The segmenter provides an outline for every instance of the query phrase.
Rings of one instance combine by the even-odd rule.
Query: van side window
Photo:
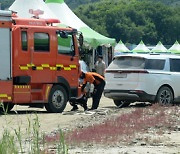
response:
[[[180,59],[170,59],[170,71],[173,72],[180,72]]]
[[[22,31],[21,34],[21,43],[22,49],[23,51],[27,51],[28,50],[28,46],[27,33],[26,31]]]
[[[49,52],[50,50],[50,41],[49,34],[45,33],[34,33],[34,51],[37,52]]]
[[[68,35],[68,38],[63,38],[58,34],[57,33],[58,43],[58,53],[60,54],[73,55],[75,51],[74,52],[74,47],[73,36],[72,35]]]
[[[145,69],[159,70],[163,70],[165,65],[165,60],[163,59],[146,59],[145,65]]]

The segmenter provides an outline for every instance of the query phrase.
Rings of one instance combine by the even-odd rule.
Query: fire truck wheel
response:
[[[10,103],[3,103],[0,107],[0,112],[3,113],[9,112],[14,106],[14,104]]]
[[[62,86],[58,85],[54,85],[56,86],[53,86],[50,92],[48,102],[49,103],[45,104],[45,107],[48,112],[59,113],[63,112],[64,108],[65,109],[67,102],[67,93],[65,89]]]

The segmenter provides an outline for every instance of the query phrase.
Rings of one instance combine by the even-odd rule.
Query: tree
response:
[[[83,16],[83,21],[92,28],[97,31],[109,37],[114,37],[117,41],[121,40],[126,43],[139,43],[140,40],[143,40],[145,44],[155,45],[159,40],[166,44],[173,44],[175,39],[176,40],[180,41],[180,17],[179,19],[180,13],[180,7],[173,7],[165,5],[161,3],[152,3],[154,2],[143,0],[145,1],[131,0],[128,1],[124,0],[107,0],[96,3],[82,6],[74,11],[80,18]]]

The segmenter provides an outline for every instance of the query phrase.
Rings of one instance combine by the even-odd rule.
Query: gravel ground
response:
[[[125,113],[129,113],[135,110],[140,107],[143,108],[147,108],[149,104],[143,103],[136,103],[129,107],[125,108],[119,109],[114,105],[112,100],[102,97],[98,110],[92,112],[86,111],[88,112],[83,112],[83,110],[80,106],[79,111],[75,112],[69,112],[71,107],[68,103],[65,111],[61,114],[47,113],[45,109],[30,108],[23,106],[15,106],[11,112],[7,115],[0,115],[0,134],[2,135],[4,128],[8,128],[13,131],[19,127],[21,128],[21,132],[24,133],[26,132],[28,125],[28,119],[33,120],[37,114],[40,125],[40,131],[49,134],[53,134],[59,128],[65,131],[69,131],[78,128],[82,128],[101,123],[108,119],[114,118],[121,115]],[[69,147],[69,153],[75,154],[76,153],[81,154],[88,153],[97,154],[101,153],[110,154],[142,154],[148,153],[149,154],[180,154],[180,116],[175,118],[176,124],[177,125],[173,126],[174,130],[170,130],[167,128],[163,130],[163,134],[159,135],[159,136],[154,134],[152,130],[145,133],[137,134],[132,142],[124,144],[119,143],[115,145],[101,145],[91,144],[80,147],[77,146]],[[89,99],[88,104],[89,108],[91,105],[91,99]],[[148,137],[149,141],[144,141],[143,138]],[[179,112],[180,110],[180,106],[177,106]],[[156,144],[154,144],[154,141],[157,141]]]

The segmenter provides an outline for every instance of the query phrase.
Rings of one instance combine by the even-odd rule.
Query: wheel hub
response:
[[[60,90],[56,90],[53,95],[52,100],[52,102],[56,108],[60,108],[63,104],[65,97],[64,99],[64,95]]]
[[[162,91],[160,98],[160,100],[162,103],[163,104],[170,104],[171,98],[170,94],[167,90],[163,90],[165,91]]]
[[[58,96],[57,98],[57,102],[60,103],[61,101],[61,96]]]

